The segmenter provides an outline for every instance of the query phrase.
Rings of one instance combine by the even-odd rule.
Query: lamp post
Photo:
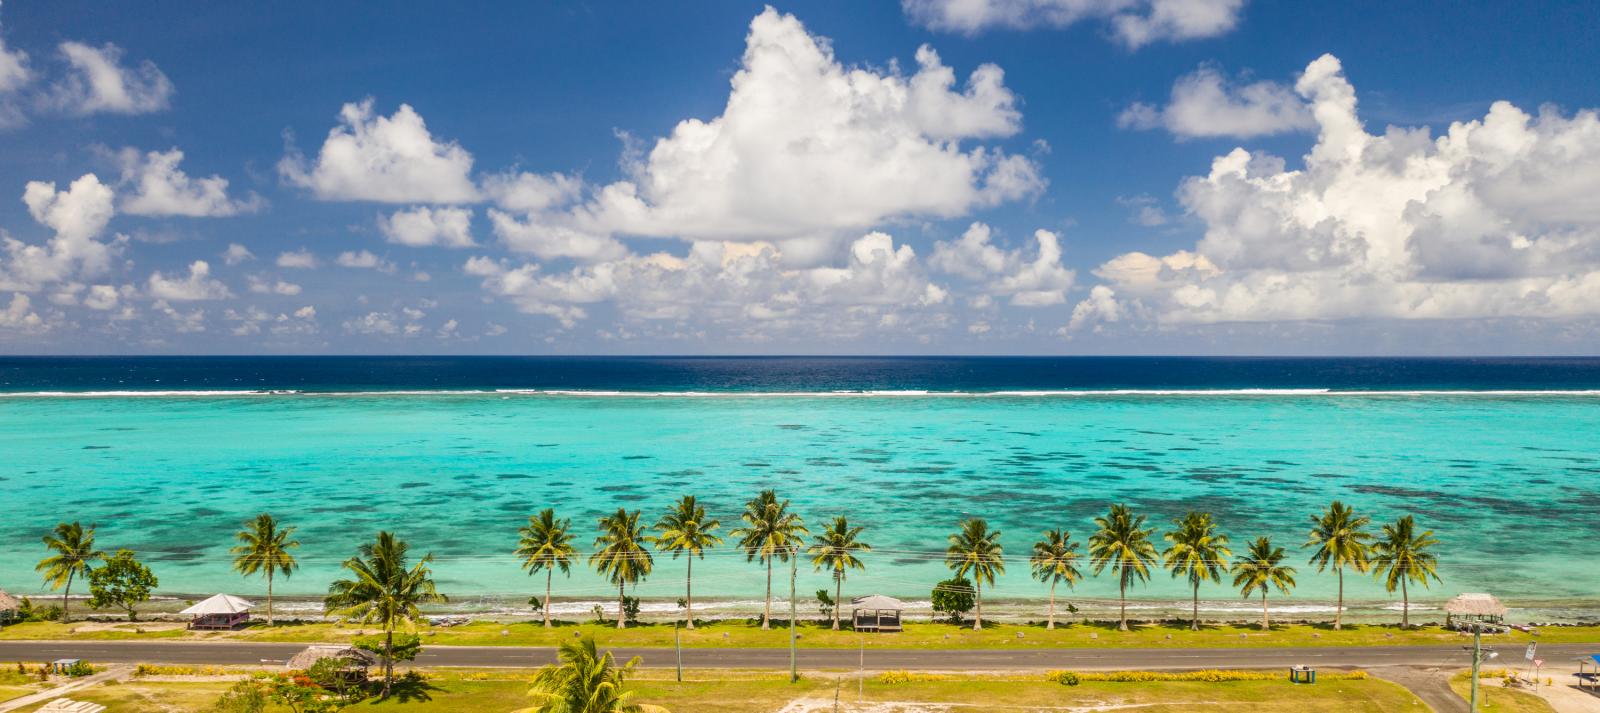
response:
[[[789,624],[790,636],[790,680],[792,684],[798,681],[797,662],[797,638],[796,629],[797,607],[796,596],[797,574],[797,550],[791,546],[790,550],[791,570],[791,587]]]

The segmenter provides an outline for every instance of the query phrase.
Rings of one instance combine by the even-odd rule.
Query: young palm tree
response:
[[[1267,537],[1263,536],[1251,543],[1247,554],[1235,562],[1232,568],[1234,575],[1233,586],[1241,588],[1243,597],[1248,598],[1259,588],[1263,601],[1263,612],[1262,631],[1270,631],[1270,622],[1267,604],[1269,586],[1274,586],[1286,596],[1296,583],[1294,579],[1295,569],[1281,564],[1285,556],[1283,548],[1274,548]]]
[[[803,536],[810,534],[801,517],[788,511],[789,500],[778,501],[774,490],[764,490],[755,498],[747,502],[745,512],[740,516],[745,525],[730,532],[730,536],[739,538],[738,546],[746,552],[747,561],[758,560],[766,564],[767,576],[765,605],[761,629],[769,629],[771,620],[772,578],[774,559],[788,562],[790,555],[797,555]]]
[[[960,523],[960,531],[950,536],[946,556],[946,564],[959,577],[965,577],[970,573],[974,584],[976,611],[973,630],[982,630],[982,609],[981,588],[985,581],[993,585],[997,574],[1004,575],[1003,549],[999,539],[1002,532],[989,530],[986,520],[979,518],[969,518]]]
[[[1402,591],[1403,603],[1402,628],[1409,628],[1409,598],[1407,588],[1408,580],[1429,587],[1429,577],[1436,581],[1441,581],[1436,572],[1437,560],[1430,550],[1438,543],[1431,530],[1417,534],[1413,517],[1407,514],[1392,525],[1383,525],[1382,536],[1372,547],[1372,564],[1376,575],[1384,580],[1387,592],[1393,593],[1397,587]]]
[[[1135,514],[1125,505],[1112,505],[1106,516],[1095,518],[1097,530],[1089,539],[1089,555],[1097,577],[1108,565],[1119,577],[1120,605],[1120,630],[1127,631],[1126,590],[1134,580],[1146,581],[1157,556],[1155,545],[1149,539],[1155,529],[1143,527],[1145,516]]]
[[[590,556],[589,563],[619,588],[617,629],[626,628],[625,590],[628,585],[634,584],[650,574],[653,568],[653,558],[645,546],[649,539],[644,534],[644,526],[639,523],[640,511],[630,513],[623,507],[614,514],[601,518],[599,522],[601,534],[595,541],[596,552]]]
[[[448,601],[446,597],[438,592],[429,567],[433,555],[426,554],[412,566],[407,566],[408,544],[386,531],[380,531],[374,542],[360,545],[357,556],[345,561],[342,565],[354,578],[333,581],[324,600],[325,611],[347,621],[381,625],[385,635],[383,698],[389,695],[393,677],[393,632],[398,625],[413,627],[421,615],[420,604]]]
[[[63,587],[62,610],[62,623],[69,622],[69,594],[73,579],[79,575],[87,575],[91,562],[104,559],[105,552],[95,549],[95,526],[91,525],[86,530],[76,521],[70,523],[60,522],[54,529],[53,534],[44,536],[41,541],[54,554],[40,561],[36,566],[36,570],[44,575],[45,582],[53,589]]]
[[[519,546],[515,552],[523,561],[523,566],[531,576],[540,571],[545,571],[547,575],[547,586],[542,608],[544,628],[552,627],[550,604],[553,572],[558,569],[565,575],[569,575],[575,549],[571,544],[570,519],[557,520],[553,509],[546,508],[536,516],[530,516],[528,524],[520,529]]]
[[[1043,533],[1044,538],[1034,544],[1030,563],[1034,578],[1050,584],[1049,614],[1046,629],[1054,630],[1055,626],[1055,591],[1058,583],[1065,582],[1071,587],[1081,580],[1081,572],[1075,567],[1079,557],[1078,543],[1070,541],[1070,533],[1064,530],[1048,530]]]
[[[237,556],[233,565],[234,570],[246,577],[264,572],[267,584],[267,622],[269,627],[274,623],[273,608],[273,582],[275,573],[288,579],[299,565],[289,550],[300,547],[299,541],[290,539],[296,528],[291,526],[283,527],[269,514],[263,513],[245,524],[245,528],[235,535],[239,543],[229,551]]]
[[[720,528],[720,520],[708,518],[704,506],[698,504],[694,495],[685,495],[654,525],[660,534],[651,539],[659,549],[672,553],[674,560],[681,554],[687,554],[685,611],[687,620],[686,629],[694,630],[694,620],[692,610],[692,563],[696,557],[704,558],[704,551],[722,543],[722,538],[714,533]]]
[[[1372,534],[1365,529],[1370,522],[1369,517],[1355,517],[1351,508],[1335,500],[1321,516],[1311,516],[1313,526],[1305,547],[1317,547],[1309,561],[1321,572],[1331,565],[1338,577],[1338,599],[1336,613],[1335,630],[1342,629],[1343,593],[1343,576],[1345,568],[1353,568],[1359,572],[1365,572],[1369,565],[1369,541]]]
[[[535,676],[530,694],[543,702],[530,710],[536,713],[640,713],[665,710],[658,707],[633,703],[634,692],[624,690],[626,678],[641,661],[637,656],[619,668],[610,652],[599,654],[593,637],[585,637],[580,640],[562,642],[557,653],[561,664],[543,669]]]
[[[1226,559],[1233,553],[1227,548],[1228,536],[1217,531],[1217,526],[1209,513],[1190,512],[1182,518],[1173,520],[1176,530],[1165,533],[1163,537],[1170,545],[1163,554],[1164,564],[1174,576],[1186,578],[1192,587],[1192,611],[1191,630],[1199,631],[1198,608],[1198,588],[1205,580],[1220,582],[1221,576],[1228,568]]]
[[[840,630],[840,610],[842,606],[842,585],[848,569],[865,570],[864,564],[854,553],[871,551],[870,545],[858,539],[864,527],[860,526],[851,527],[844,516],[838,516],[828,528],[814,538],[814,544],[808,549],[815,569],[820,570],[825,566],[830,569],[836,586],[832,616],[832,630]]]

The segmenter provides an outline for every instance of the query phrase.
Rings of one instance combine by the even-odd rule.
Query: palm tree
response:
[[[381,625],[385,634],[383,698],[388,696],[393,678],[393,633],[397,625],[412,627],[421,615],[420,604],[448,601],[446,597],[437,591],[429,565],[433,559],[431,553],[424,556],[408,569],[407,562],[408,544],[386,531],[380,531],[373,543],[361,544],[358,555],[344,562],[342,566],[352,574],[354,578],[335,580],[324,600],[325,611],[347,621]]]
[[[1097,530],[1089,539],[1089,551],[1094,572],[1098,576],[1108,565],[1119,577],[1120,605],[1120,631],[1127,631],[1126,604],[1126,590],[1134,580],[1146,581],[1157,556],[1156,548],[1149,538],[1155,529],[1143,527],[1145,516],[1135,514],[1125,505],[1112,505],[1106,516],[1095,518]]]
[[[653,568],[653,559],[645,545],[648,539],[644,534],[644,526],[639,523],[640,511],[630,513],[623,507],[616,512],[599,520],[601,534],[595,541],[596,552],[590,556],[589,563],[619,588],[617,629],[626,627],[625,588],[649,575]]]
[[[235,537],[240,543],[229,551],[237,556],[233,565],[234,570],[246,577],[264,572],[267,584],[267,621],[269,628],[273,623],[273,580],[276,573],[288,579],[299,565],[289,550],[300,547],[299,541],[290,539],[296,527],[281,527],[270,514],[262,513],[253,520],[245,522],[245,529],[238,532]]]
[[[687,554],[687,561],[685,609],[688,629],[694,629],[694,620],[692,612],[692,564],[695,557],[703,558],[705,550],[722,543],[722,538],[714,533],[720,528],[720,520],[708,518],[704,506],[698,504],[694,495],[685,495],[654,525],[660,534],[652,538],[658,548],[672,553],[674,560],[681,554]]]
[[[830,569],[836,585],[832,620],[832,630],[840,630],[840,610],[842,606],[842,584],[849,568],[865,570],[864,564],[854,553],[871,551],[871,545],[857,540],[865,527],[859,526],[851,527],[844,516],[838,516],[828,528],[814,538],[814,544],[808,549],[815,569],[820,570],[825,566]]]
[[[1296,569],[1281,564],[1285,556],[1283,548],[1274,548],[1267,537],[1263,536],[1251,543],[1247,554],[1235,562],[1232,568],[1234,575],[1233,586],[1241,588],[1242,596],[1248,599],[1258,588],[1263,598],[1263,631],[1271,630],[1267,604],[1269,585],[1274,586],[1286,596],[1296,583],[1294,579]]]
[[[790,556],[797,554],[802,537],[810,534],[799,515],[788,512],[789,500],[778,501],[774,490],[764,490],[755,498],[747,502],[741,518],[745,525],[730,532],[730,536],[739,538],[738,546],[746,552],[747,561],[758,560],[766,564],[767,570],[766,599],[762,623],[762,630],[769,629],[771,620],[772,580],[773,564],[775,559],[787,562]]]
[[[1034,544],[1030,562],[1033,576],[1039,580],[1050,584],[1050,597],[1047,629],[1053,630],[1055,626],[1055,591],[1058,583],[1065,582],[1071,587],[1081,580],[1081,574],[1075,565],[1079,557],[1078,543],[1070,541],[1070,533],[1064,530],[1048,530],[1043,533],[1044,538]]]
[[[662,711],[659,707],[632,703],[634,692],[624,690],[625,678],[633,672],[641,659],[635,657],[619,668],[610,652],[599,654],[593,637],[585,637],[580,640],[563,642],[558,650],[559,665],[542,669],[535,677],[530,695],[542,699],[542,703],[530,710],[536,713],[644,713],[651,710]]]
[[[1413,517],[1407,514],[1392,525],[1383,525],[1382,536],[1372,547],[1372,563],[1376,576],[1383,578],[1387,591],[1393,593],[1398,585],[1402,593],[1403,601],[1402,628],[1409,628],[1409,600],[1407,588],[1408,581],[1414,581],[1428,588],[1430,576],[1434,581],[1441,581],[1436,571],[1437,561],[1430,549],[1438,543],[1430,529],[1417,535]]]
[[[1372,538],[1365,528],[1371,522],[1367,516],[1356,517],[1351,508],[1335,500],[1321,516],[1311,516],[1313,526],[1305,547],[1317,547],[1309,561],[1321,572],[1331,565],[1338,577],[1338,599],[1336,614],[1335,630],[1342,629],[1343,591],[1343,576],[1345,568],[1353,568],[1360,572],[1365,572],[1369,565],[1369,546],[1366,542]]]
[[[78,574],[87,575],[91,562],[104,559],[105,552],[95,549],[95,524],[84,529],[77,520],[71,523],[60,522],[54,529],[53,534],[44,536],[41,541],[54,554],[40,561],[36,566],[36,571],[43,573],[45,581],[52,589],[64,587],[62,598],[62,623],[69,622],[69,597],[72,581]]]
[[[999,541],[1000,530],[989,531],[986,520],[980,518],[968,518],[960,523],[960,531],[950,536],[946,556],[946,564],[959,577],[964,577],[970,573],[975,589],[976,613],[973,630],[982,630],[982,609],[981,588],[985,581],[993,585],[997,574],[1004,575],[1003,548]]]
[[[1174,519],[1175,529],[1162,535],[1170,545],[1163,554],[1164,564],[1175,577],[1186,577],[1192,588],[1192,611],[1191,630],[1199,631],[1198,610],[1198,587],[1207,580],[1220,583],[1221,575],[1228,570],[1226,558],[1231,556],[1226,535],[1217,531],[1217,527],[1210,513],[1190,512],[1180,519]]]
[[[565,575],[569,575],[575,549],[571,544],[570,519],[557,520],[553,509],[546,508],[536,516],[530,516],[528,524],[518,530],[521,535],[516,553],[523,561],[523,567],[528,570],[530,576],[542,570],[547,573],[547,586],[542,608],[544,628],[552,627],[550,603],[553,573],[557,568]]]

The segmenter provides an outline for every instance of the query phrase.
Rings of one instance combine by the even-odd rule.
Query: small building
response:
[[[0,625],[7,624],[21,619],[21,601],[3,590],[0,590]]]
[[[902,632],[901,615],[904,608],[903,601],[883,595],[871,595],[852,599],[852,624],[854,629],[858,631],[887,632]]]
[[[366,681],[369,669],[378,663],[378,658],[375,654],[349,645],[332,644],[330,645],[312,645],[294,656],[286,664],[287,669],[293,671],[306,671],[323,659],[333,659],[339,661],[342,677],[348,683],[360,683]]]
[[[250,619],[249,610],[256,606],[251,602],[231,595],[218,593],[181,611],[180,614],[194,617],[187,628],[198,630],[230,630],[247,623]]]
[[[1503,627],[1508,608],[1495,597],[1487,593],[1463,593],[1451,599],[1445,604],[1446,620],[1446,628],[1456,629],[1471,628],[1475,626]]]

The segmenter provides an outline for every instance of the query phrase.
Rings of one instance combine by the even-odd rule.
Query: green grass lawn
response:
[[[1076,686],[1064,686],[1035,678],[1003,680],[988,676],[948,680],[885,684],[869,678],[863,690],[865,702],[893,701],[982,704],[998,706],[1141,706],[1140,711],[1183,711],[1203,702],[1220,710],[1281,711],[1285,713],[1418,711],[1416,699],[1399,687],[1381,680],[1331,681],[1311,686],[1294,686],[1284,681],[1251,681],[1220,683],[1120,683],[1086,682]],[[674,682],[668,672],[643,672],[629,683],[639,702],[659,705],[677,713],[769,713],[800,697],[831,702],[836,694],[847,707],[857,700],[856,680],[814,673],[791,685],[782,674],[742,671],[702,671],[683,683]],[[352,705],[346,711],[403,711],[421,713],[443,713],[447,711],[510,711],[531,705],[534,701],[527,693],[531,672],[486,671],[474,672],[456,671],[432,674],[426,686],[382,702],[368,701]],[[203,711],[232,684],[224,679],[201,679],[193,682],[139,681],[103,686],[75,693],[72,698],[105,704],[110,712]]]
[[[1494,713],[1554,713],[1554,709],[1540,697],[1531,693],[1504,687],[1502,678],[1479,677],[1479,700],[1482,711]],[[1451,688],[1465,700],[1469,700],[1470,692],[1470,672],[1462,672],[1451,678]]]
[[[1405,645],[1454,644],[1464,640],[1460,634],[1433,627],[1402,630],[1396,626],[1350,625],[1337,632],[1329,625],[1283,625],[1264,633],[1254,626],[1216,625],[1194,632],[1182,625],[1142,625],[1129,632],[1118,632],[1114,624],[1070,624],[1051,631],[1037,624],[990,624],[982,632],[946,624],[909,623],[903,633],[859,635],[849,631],[834,632],[822,625],[808,622],[800,626],[802,648],[857,648],[863,641],[868,648],[948,649],[1136,647],[1140,648]],[[580,635],[591,635],[603,646],[671,647],[674,629],[668,624],[644,624],[622,631],[606,625],[566,623],[549,630],[536,623],[477,622],[454,628],[423,628],[424,645],[493,645],[552,646]],[[296,642],[347,641],[362,630],[348,625],[312,624],[252,627],[238,632],[138,631],[139,625],[129,624],[92,631],[72,631],[81,625],[33,622],[9,627],[0,632],[0,639],[132,639],[239,640]],[[693,631],[681,632],[684,647],[726,647],[779,648],[788,646],[788,630],[780,626],[766,632],[750,621],[705,623]],[[1546,643],[1600,642],[1600,627],[1552,627],[1542,630],[1536,640]],[[1536,637],[1514,632],[1485,639],[1501,645],[1523,644]]]

